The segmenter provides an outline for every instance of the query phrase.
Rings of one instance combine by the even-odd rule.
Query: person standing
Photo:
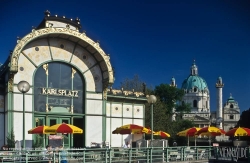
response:
[[[64,146],[60,145],[59,150],[60,157],[61,161],[61,163],[67,163],[68,162],[67,159],[67,153],[63,147]]]

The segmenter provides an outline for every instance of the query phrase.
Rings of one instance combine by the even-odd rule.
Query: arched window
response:
[[[206,101],[206,108],[208,108],[208,101]]]
[[[234,107],[233,104],[230,104],[230,108],[233,108]]]
[[[197,100],[194,100],[193,103],[193,107],[197,107]]]
[[[52,63],[45,64],[37,69],[34,79],[34,112],[45,112],[52,111],[53,113],[53,108],[64,110],[68,110],[73,109],[72,112],[77,113],[84,113],[84,106],[83,102],[85,89],[85,82],[82,77],[81,73],[71,66],[67,64],[60,62],[50,62]]]
[[[197,92],[197,88],[195,86],[194,91],[195,92]]]

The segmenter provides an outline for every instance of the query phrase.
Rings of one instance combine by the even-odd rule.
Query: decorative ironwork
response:
[[[73,67],[72,70],[72,78],[74,78],[74,73],[75,75],[76,71]]]
[[[43,67],[43,69],[45,70],[47,77],[48,75],[48,64],[44,64]]]

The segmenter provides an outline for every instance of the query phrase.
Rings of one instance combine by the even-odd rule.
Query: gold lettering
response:
[[[55,89],[51,89],[51,94],[55,94]]]
[[[68,94],[68,96],[72,96],[71,91],[69,91]]]
[[[75,93],[74,95],[75,91],[72,91],[72,97],[76,96],[75,95]]]
[[[75,91],[75,97],[78,97],[78,91]]]
[[[58,91],[58,95],[62,95],[62,90],[60,88]]]
[[[47,94],[51,94],[51,90],[49,89],[47,89]]]
[[[46,88],[42,88],[42,94],[48,94],[46,92]]]
[[[65,95],[66,97],[66,90],[62,90],[62,94],[60,95]]]

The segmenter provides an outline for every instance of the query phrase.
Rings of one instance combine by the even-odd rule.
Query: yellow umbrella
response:
[[[185,130],[178,133],[176,134],[179,136],[187,136],[188,138],[188,147],[189,145],[189,136],[195,136],[195,147],[196,145],[196,138],[195,133],[201,129],[202,128],[193,127],[191,128],[189,128]]]
[[[82,134],[83,132],[83,130],[73,125],[68,124],[64,123],[60,124],[57,124],[47,128],[46,130],[45,128],[45,132],[52,134],[59,133],[65,133],[78,134]]]
[[[117,128],[113,131],[112,130],[112,134],[144,134],[142,133],[150,134],[151,132],[151,130],[146,128],[145,127],[133,124],[127,124],[129,125],[125,125]]]
[[[161,136],[163,138],[171,137],[169,136],[171,135],[167,133],[162,131],[158,131],[153,133],[155,135]]]
[[[226,133],[225,132],[225,131],[216,127],[210,126],[206,127],[204,127],[200,129],[200,130],[195,133],[195,135],[208,135],[209,137],[209,146],[211,145],[211,141],[210,137],[213,136],[218,136]]]
[[[57,124],[47,128],[46,130],[45,128],[45,132],[52,134],[59,133],[60,133],[67,134],[65,133],[74,134],[82,134],[83,132],[83,130],[73,125],[68,124],[64,123],[60,124]],[[63,147],[64,145],[64,139],[63,141]]]
[[[28,129],[28,134],[49,134],[50,133],[45,132],[45,128],[46,129],[50,126],[46,126],[45,125],[41,126],[38,126],[29,130]],[[43,135],[43,145],[45,148],[45,136]]]

